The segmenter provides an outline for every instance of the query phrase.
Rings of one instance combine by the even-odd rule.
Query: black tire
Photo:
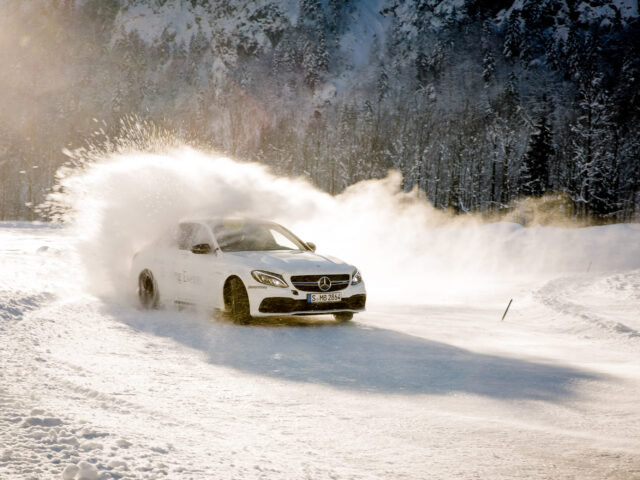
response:
[[[342,322],[347,322],[352,320],[354,314],[351,312],[341,312],[334,314],[335,321]]]
[[[159,301],[159,292],[157,284],[151,271],[145,268],[139,275],[138,284],[138,297],[143,308],[148,309],[157,308]]]
[[[228,297],[227,299],[228,313],[234,322],[240,324],[247,324],[251,321],[249,300],[247,292],[242,281],[238,278],[233,278],[229,280]]]

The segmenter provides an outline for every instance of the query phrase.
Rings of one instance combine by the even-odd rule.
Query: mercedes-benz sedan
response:
[[[238,323],[248,323],[252,317],[322,314],[333,314],[338,321],[349,321],[355,313],[365,310],[366,296],[365,285],[358,269],[337,258],[315,253],[315,244],[301,240],[287,229],[276,223],[249,219],[209,219],[180,222],[172,232],[134,255],[132,270],[133,277],[137,282],[137,291],[140,302],[146,308],[172,304],[183,305],[195,305],[224,312]]]

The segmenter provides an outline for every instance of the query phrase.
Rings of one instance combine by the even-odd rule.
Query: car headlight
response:
[[[254,279],[260,283],[271,286],[284,288],[288,287],[288,285],[281,275],[264,271],[256,270],[251,272]]]
[[[361,283],[362,281],[362,276],[360,272],[356,269],[352,274],[351,286],[352,285],[356,285]]]

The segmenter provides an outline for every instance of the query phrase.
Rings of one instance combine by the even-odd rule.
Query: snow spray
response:
[[[619,268],[640,268],[640,228],[636,225],[619,225],[587,228],[525,227],[515,223],[501,222],[488,223],[473,215],[453,215],[437,209],[416,192],[404,192],[399,172],[390,172],[386,178],[363,181],[334,196],[321,191],[304,179],[278,177],[263,165],[238,161],[218,154],[178,145],[166,146],[156,154],[130,148],[110,153],[93,152],[84,159],[62,169],[58,176],[58,185],[42,208],[75,228],[78,249],[87,273],[84,282],[94,294],[131,298],[133,292],[125,292],[132,257],[136,251],[154,240],[182,219],[241,215],[278,221],[304,240],[316,242],[319,253],[337,256],[358,267],[363,274],[371,302],[419,304],[467,301],[475,295],[499,294],[501,285],[511,285],[514,281],[584,271],[584,265],[592,261],[592,270],[613,270]]]

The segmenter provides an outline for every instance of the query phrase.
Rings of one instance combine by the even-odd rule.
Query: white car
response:
[[[136,281],[139,300],[145,308],[174,304],[181,305],[198,305],[209,310],[226,312],[237,323],[247,323],[253,317],[323,314],[333,314],[338,321],[350,321],[354,313],[365,310],[366,290],[359,270],[337,258],[316,254],[314,243],[302,241],[292,233],[277,223],[240,218],[236,219],[212,219],[180,222],[173,231],[134,255],[132,267],[132,278]]]

